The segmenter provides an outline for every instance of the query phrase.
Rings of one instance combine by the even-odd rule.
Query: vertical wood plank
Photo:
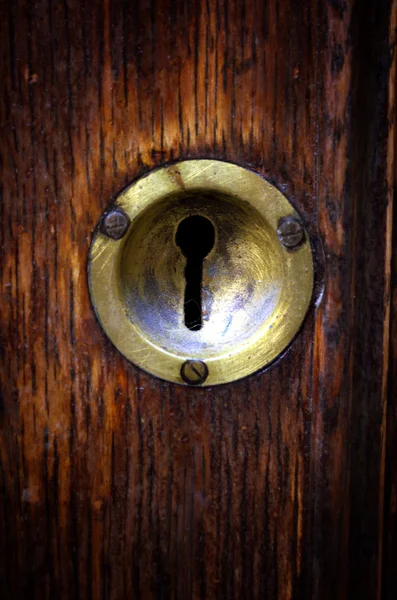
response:
[[[329,597],[347,598],[358,597],[379,598],[381,593],[384,481],[389,323],[392,204],[391,183],[393,177],[394,99],[395,72],[392,68],[395,7],[387,3],[359,4],[329,3],[327,19],[328,43],[320,45],[329,49],[321,54],[321,67],[325,75],[320,93],[323,108],[319,131],[327,134],[320,143],[319,185],[320,217],[319,227],[323,237],[327,272],[325,294],[317,322],[315,360],[316,409],[314,423],[314,568],[314,597],[324,597],[324,586],[331,586]]]
[[[394,3],[391,17],[390,40],[390,54],[393,64],[390,75],[389,98],[389,115],[390,131],[388,155],[388,194],[391,200],[394,200],[391,243],[391,266],[390,289],[391,298],[390,311],[390,348],[388,378],[388,389],[387,420],[385,436],[385,491],[384,514],[383,565],[382,598],[390,600],[397,594],[397,576],[395,566],[395,558],[397,550],[397,521],[396,517],[397,481],[396,457],[397,437],[397,248],[396,244],[397,236],[397,214],[395,202],[397,187],[397,133],[395,120],[396,116],[396,96],[397,88],[396,79],[397,61],[396,52],[397,30],[397,4]]]
[[[4,598],[77,599],[163,598],[376,598],[381,594],[382,535],[385,450],[392,167],[395,2],[299,2],[295,0],[191,0],[78,1],[1,0],[3,31],[0,44],[3,91],[0,99],[1,217],[0,508],[0,587]],[[320,234],[325,254],[325,293],[319,308],[313,306],[303,329],[285,356],[266,371],[231,385],[206,390],[182,388],[154,379],[127,363],[106,339],[95,320],[89,301],[86,277],[87,255],[93,229],[109,199],[132,179],[165,162],[190,157],[214,157],[253,167],[278,186],[302,214],[312,234]],[[386,470],[385,529],[393,514],[393,469]],[[393,537],[385,537],[384,580],[394,590],[390,566]],[[394,430],[389,424],[387,455],[392,466]],[[393,418],[394,387],[389,379],[389,417]]]

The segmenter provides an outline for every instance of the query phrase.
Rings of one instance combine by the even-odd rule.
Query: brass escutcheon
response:
[[[117,349],[131,362],[153,375],[172,382],[208,386],[230,382],[251,374],[269,364],[290,344],[305,318],[313,291],[313,260],[310,242],[299,216],[284,195],[257,173],[227,162],[205,159],[184,161],[157,169],[138,179],[118,195],[112,208],[104,214],[94,234],[89,257],[89,288],[94,309],[104,330]],[[198,365],[189,376],[186,365]]]

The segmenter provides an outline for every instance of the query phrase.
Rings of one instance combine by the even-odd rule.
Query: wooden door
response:
[[[396,182],[395,91],[396,5],[393,0],[312,0],[106,0],[102,2],[3,0],[1,4],[1,294],[0,585],[3,599],[243,599],[396,599],[397,591],[396,551],[397,437],[397,259],[392,205]],[[253,168],[279,188],[303,216],[311,232],[320,237],[325,260],[316,275],[317,298],[298,337],[283,357],[265,371],[228,385],[198,390],[157,380],[129,364],[110,343],[93,316],[87,285],[87,257],[93,230],[109,200],[134,178],[172,160],[202,157],[222,159]]]

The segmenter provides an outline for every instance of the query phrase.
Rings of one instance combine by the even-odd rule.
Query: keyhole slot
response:
[[[192,331],[197,331],[201,329],[203,325],[202,312],[202,287],[203,265],[204,259],[213,248],[215,240],[215,230],[210,220],[200,215],[195,215],[186,218],[179,224],[175,239],[176,242],[186,259],[185,276],[186,283],[184,301],[184,321],[187,328]]]

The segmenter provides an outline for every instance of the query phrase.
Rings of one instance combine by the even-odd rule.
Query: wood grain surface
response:
[[[393,195],[396,189],[395,84],[396,1],[308,0],[88,0],[1,0],[0,70],[1,170],[0,237],[1,250],[0,475],[0,590],[5,600],[34,599],[294,599],[396,599],[397,514],[397,253],[393,257]],[[262,373],[230,385],[200,390],[160,382],[131,366],[109,343],[95,320],[87,290],[87,254],[93,230],[110,198],[136,177],[155,166],[188,157],[214,157],[253,167],[281,189],[301,213],[314,239],[322,239],[325,267],[318,249],[317,298],[301,332],[284,357]]]

